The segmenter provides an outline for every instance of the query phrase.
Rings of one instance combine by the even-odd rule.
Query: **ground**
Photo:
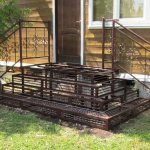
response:
[[[22,111],[19,109],[13,109],[8,107],[0,106],[0,150],[150,150],[150,110],[142,114],[136,118],[129,121],[125,123],[113,131],[109,132],[97,129],[93,129],[83,126],[76,124],[75,125],[64,122],[60,120],[55,120],[48,117],[42,119],[38,116],[30,112]],[[54,123],[55,121],[60,123],[59,124]]]

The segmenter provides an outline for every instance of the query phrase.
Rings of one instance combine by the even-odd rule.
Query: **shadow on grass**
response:
[[[120,126],[118,130],[115,132],[122,134],[123,134],[132,138],[133,136],[133,138],[137,138],[141,141],[148,142],[150,142],[150,110],[147,111],[135,118],[130,120],[127,122],[121,125]]]
[[[29,132],[37,132],[39,131],[45,134],[59,134],[62,129],[61,126],[58,125],[54,123],[48,121],[44,121],[40,119],[34,114],[30,113],[26,113],[16,112],[12,109],[9,109],[5,107],[1,106],[0,107],[0,134],[4,134],[6,136],[10,136],[14,134],[25,134]]]

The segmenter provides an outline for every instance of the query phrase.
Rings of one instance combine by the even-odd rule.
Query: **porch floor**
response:
[[[91,126],[107,130],[114,128],[117,125],[131,118],[136,116],[145,110],[150,108],[150,100],[140,98],[138,94],[138,90],[128,87],[125,80],[114,78],[114,72],[110,70],[97,68],[93,68],[85,66],[77,65],[48,64],[41,64],[37,65],[27,66],[23,68],[23,74],[13,75],[12,79],[12,83],[7,84],[3,85],[2,96],[0,102],[2,104],[20,108],[48,115],[70,121],[77,122]]]

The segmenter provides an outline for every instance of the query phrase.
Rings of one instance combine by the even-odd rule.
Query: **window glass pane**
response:
[[[136,18],[143,17],[143,12],[144,0],[120,0],[120,18]]]
[[[94,4],[93,13],[93,17],[94,21],[98,21],[102,20],[103,17],[107,19],[112,19],[113,17],[113,0],[93,0]]]

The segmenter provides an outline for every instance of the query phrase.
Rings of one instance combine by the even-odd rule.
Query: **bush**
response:
[[[0,37],[4,36],[3,33],[15,23],[18,21],[20,20],[18,19],[23,19],[24,17],[28,17],[26,16],[30,13],[30,9],[26,8],[20,8],[18,4],[18,0],[0,0]]]

